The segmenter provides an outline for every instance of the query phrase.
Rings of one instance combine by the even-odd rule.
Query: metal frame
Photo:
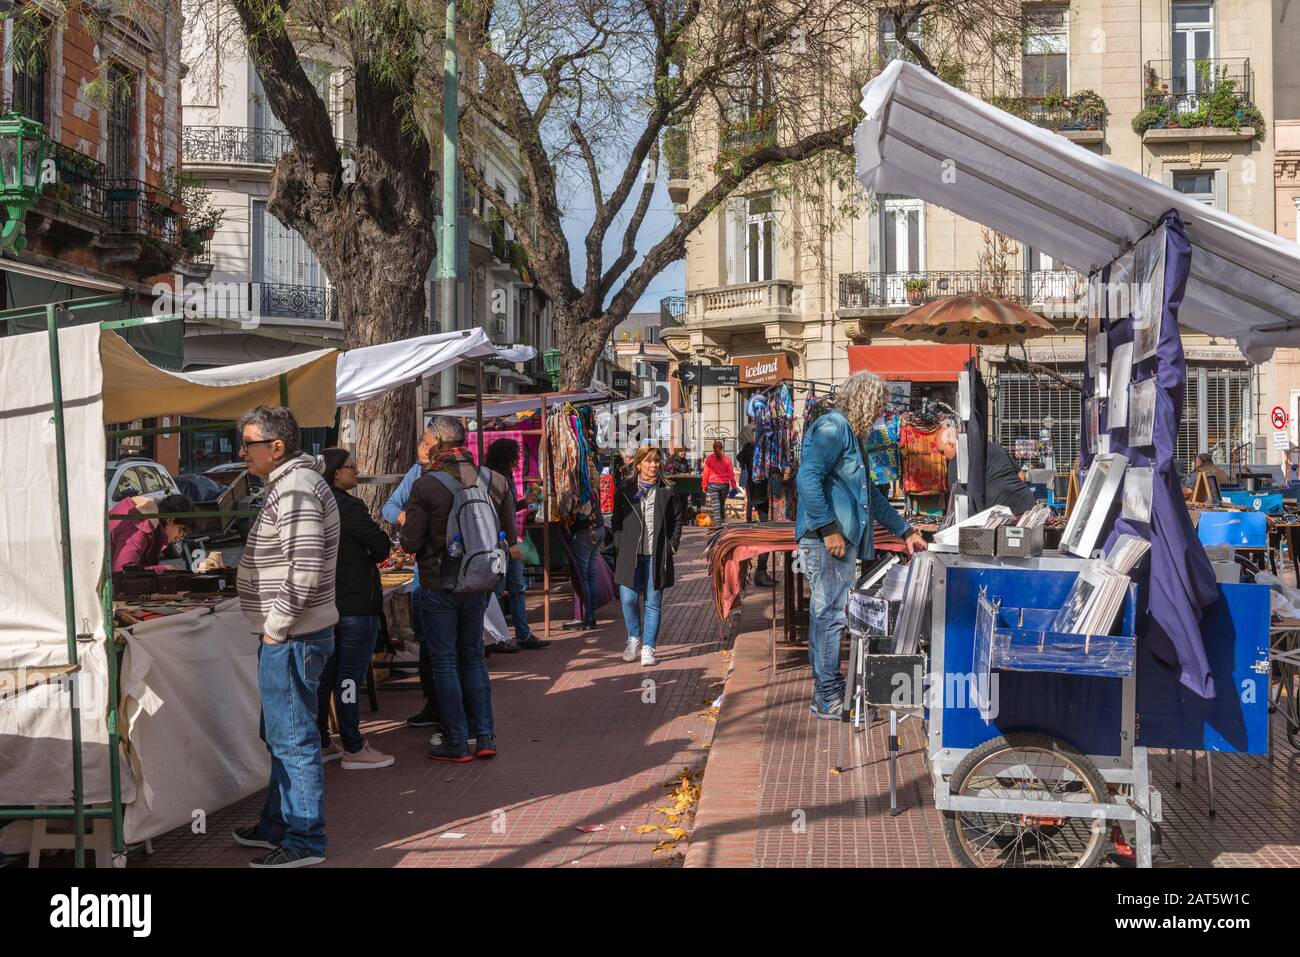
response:
[[[1160,820],[1158,793],[1151,788],[1146,747],[1136,746],[1136,678],[1122,679],[1121,753],[1117,755],[1085,755],[1098,769],[1106,784],[1121,787],[1118,800],[1097,805],[1069,802],[1033,802],[953,796],[948,789],[948,779],[970,749],[943,746],[943,705],[929,708],[927,756],[937,808],[942,811],[972,811],[1045,814],[1067,817],[1090,817],[1101,812],[1107,820],[1133,822],[1136,829],[1136,849],[1138,867],[1152,866],[1151,823]],[[942,675],[945,652],[947,570],[952,566],[1064,571],[1078,570],[1085,560],[1071,557],[1055,556],[1016,560],[990,559],[935,551],[936,565],[931,614],[930,675]]]

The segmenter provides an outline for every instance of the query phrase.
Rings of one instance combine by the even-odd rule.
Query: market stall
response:
[[[4,551],[0,558],[0,679],[6,688],[22,688],[0,715],[0,792],[6,801],[0,819],[69,819],[74,825],[77,865],[83,865],[86,825],[92,819],[113,829],[114,863],[121,864],[126,840],[138,840],[188,821],[194,807],[212,810],[265,784],[265,766],[251,758],[248,741],[257,737],[256,643],[249,644],[252,656],[228,653],[218,665],[202,664],[201,643],[211,651],[248,641],[248,625],[228,595],[176,595],[115,605],[110,580],[103,574],[108,540],[104,508],[104,424],[172,413],[231,420],[257,404],[287,404],[304,427],[332,425],[339,396],[354,402],[465,360],[499,353],[480,329],[348,352],[322,350],[288,358],[181,374],[155,368],[113,330],[190,318],[178,315],[70,326],[73,316],[116,299],[96,298],[0,314],[0,322],[44,314],[48,334],[0,337],[0,432],[10,449],[33,449],[5,470]],[[186,804],[184,821],[172,796],[178,773],[176,754],[195,749],[184,770],[185,787],[208,797]],[[60,657],[67,671],[58,683],[25,681],[28,670],[48,671]],[[184,729],[202,724],[205,734],[184,736]],[[56,538],[48,530],[56,514],[62,531]],[[119,708],[126,734],[119,743]],[[252,702],[252,708],[230,708],[238,701]],[[211,714],[221,698],[220,720]]]
[[[870,690],[872,673],[914,665],[927,679],[907,703],[915,713],[928,713],[930,771],[950,846],[958,858],[971,866],[1093,865],[1110,843],[1133,848],[1139,865],[1151,865],[1151,826],[1160,816],[1147,765],[1148,747],[1263,754],[1267,747],[1267,694],[1236,693],[1268,675],[1269,593],[1260,584],[1219,583],[1189,519],[1172,454],[1186,380],[1179,325],[1234,339],[1253,360],[1300,339],[1300,256],[1293,245],[1186,197],[963,93],[909,64],[895,62],[863,90],[865,119],[855,135],[859,176],[868,191],[913,195],[995,228],[1090,276],[1082,445],[1086,477],[1057,554],[1043,552],[1041,536],[1006,516],[984,511],[940,535],[936,553],[911,564],[897,619],[874,615],[877,639],[888,639],[887,662],[865,640],[855,661],[845,712],[881,701]],[[940,164],[954,164],[954,177],[934,175]],[[1132,299],[1111,294],[1117,287],[1138,292]],[[959,469],[974,471],[959,449]]]

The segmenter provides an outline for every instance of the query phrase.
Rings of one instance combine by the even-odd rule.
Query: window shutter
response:
[[[1172,189],[1174,188],[1174,170],[1168,169],[1160,174],[1160,182]]]
[[[868,262],[869,272],[874,275],[879,274],[881,267],[881,250],[880,246],[881,226],[880,220],[881,204],[878,196],[872,195],[872,206],[868,220],[868,235],[869,239]]]
[[[746,238],[745,233],[746,226],[745,217],[746,203],[744,199],[732,197],[727,202],[727,221],[726,225],[728,258],[727,263],[727,284],[736,284],[745,282],[747,278]]]
[[[251,242],[252,280],[259,283],[265,281],[264,259],[266,254],[265,245],[265,203],[256,201],[251,204]]]
[[[1228,171],[1224,169],[1215,170],[1214,177],[1214,204],[1215,208],[1223,211],[1228,211]]]

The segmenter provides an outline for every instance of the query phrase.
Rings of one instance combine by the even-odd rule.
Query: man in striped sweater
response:
[[[242,846],[264,848],[269,853],[249,863],[256,868],[293,868],[325,861],[323,771],[317,725],[317,689],[321,673],[333,649],[337,611],[335,603],[335,576],[340,530],[338,507],[316,459],[302,451],[299,426],[288,408],[259,406],[241,417],[242,456],[251,472],[266,482],[265,500],[248,538],[237,576],[242,610],[260,635],[258,682],[262,705],[262,736],[272,757],[271,778],[259,822],[234,831],[234,840]]]

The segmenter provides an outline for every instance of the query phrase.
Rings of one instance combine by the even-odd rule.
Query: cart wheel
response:
[[[1090,867],[1096,864],[1106,850],[1108,832],[1105,820],[1031,814],[1033,802],[1051,801],[1097,804],[1108,801],[1107,787],[1098,769],[1083,753],[1061,741],[1042,734],[1012,733],[989,741],[968,753],[952,774],[948,789],[953,796],[988,798],[1014,802],[1020,807],[1010,813],[944,811],[945,838],[956,859],[965,867]]]

